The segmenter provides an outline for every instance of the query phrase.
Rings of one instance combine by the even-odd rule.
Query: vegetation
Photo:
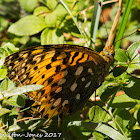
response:
[[[36,139],[48,137],[60,139],[98,139],[96,140],[107,139],[123,140],[130,139],[140,139],[140,91],[139,87],[140,83],[140,34],[136,33],[122,40],[115,43],[115,59],[109,71],[113,71],[106,79],[102,85],[96,92],[96,96],[101,97],[96,102],[96,107],[95,104],[95,92],[91,97],[83,109],[72,116],[66,116],[63,121],[62,127],[58,127],[57,116],[52,122],[49,127],[45,125],[47,121],[46,119],[33,118],[29,119],[21,115],[24,110],[25,103],[28,99],[23,93],[40,89],[43,86],[38,86],[32,85],[24,87],[15,87],[13,82],[6,78],[7,70],[3,65],[6,57],[11,54],[17,51],[28,47],[49,44],[75,44],[96,49],[97,51],[101,51],[105,44],[108,37],[106,31],[105,27],[101,18],[99,23],[100,13],[99,5],[92,0],[0,0],[0,78],[1,82],[0,87],[0,139],[4,140],[11,139],[26,139],[23,134],[28,135],[27,139]],[[123,0],[123,6],[122,15],[118,26],[118,30],[116,34],[116,41],[134,32],[139,28],[140,18],[139,14],[140,12],[140,0]],[[103,13],[108,32],[110,32],[118,7],[118,3],[113,2],[108,4],[103,5]],[[121,67],[116,67],[118,65]]]

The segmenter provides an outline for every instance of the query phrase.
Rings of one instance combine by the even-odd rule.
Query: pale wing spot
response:
[[[69,73],[68,72],[66,69],[63,73],[64,77],[65,76]]]
[[[76,94],[76,97],[75,97],[78,101],[80,98],[80,94]]]
[[[11,62],[11,60],[10,60],[6,63],[9,65]],[[10,57],[8,58],[10,59]]]
[[[67,100],[65,100],[62,104],[62,106],[64,106],[70,102]]]
[[[11,70],[12,68],[12,66],[9,66],[8,69]]]
[[[85,77],[84,77],[80,80],[85,81]]]
[[[13,56],[11,56],[13,55],[9,56],[9,59],[11,62],[10,58],[11,60]]]
[[[24,63],[23,62],[22,67],[25,67],[26,63]]]
[[[75,74],[76,75],[80,75],[82,72],[84,68],[82,67],[84,66],[79,66],[76,71]]]
[[[88,71],[89,73],[93,74],[93,72],[91,68],[89,68]]]
[[[25,71],[25,69],[23,69],[22,68],[21,73],[24,73]]]
[[[14,63],[15,65],[19,63],[19,61],[17,59]]]
[[[85,85],[85,88],[89,87],[91,83],[91,81],[89,82]]]
[[[59,98],[54,102],[53,106],[55,106],[55,107],[59,105],[61,102],[61,98]]]
[[[77,83],[74,83],[70,88],[70,89],[72,92],[75,91],[76,87],[77,87]]]
[[[62,91],[62,87],[59,88],[59,89],[54,92],[56,93],[60,93],[58,92]]]
[[[27,77],[27,75],[22,75],[21,79],[26,79]]]
[[[22,56],[24,59],[28,57],[28,53],[27,53]]]
[[[16,74],[15,73],[14,70],[11,74],[12,75]]]
[[[65,83],[66,81],[66,79],[64,78],[62,79],[58,82],[58,85],[61,85]]]

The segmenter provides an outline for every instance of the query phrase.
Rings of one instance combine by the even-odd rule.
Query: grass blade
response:
[[[95,48],[95,42],[98,28],[99,22],[101,11],[101,9],[98,3],[98,0],[96,0],[95,3],[95,5],[92,19],[91,28],[91,35],[92,41],[90,43],[90,48],[96,49]],[[101,0],[101,4],[103,1],[104,0]]]
[[[119,26],[118,32],[115,40],[116,41],[122,38],[123,38],[124,31],[127,23],[131,8],[133,1],[134,0],[127,0],[126,3],[126,4],[123,16],[121,22]],[[115,43],[115,49],[118,49],[121,43],[121,41],[119,41]]]

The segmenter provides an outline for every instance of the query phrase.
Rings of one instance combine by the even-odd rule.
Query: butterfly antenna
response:
[[[103,24],[104,23],[107,35],[107,39],[108,37],[108,33],[106,25],[103,14],[102,9],[102,8],[101,4],[102,6],[101,1],[98,1],[99,5],[101,9],[101,15],[103,20]]]
[[[118,40],[113,43],[115,43],[124,39],[125,38],[126,38],[138,32],[140,32],[140,28],[138,29],[134,32]]]

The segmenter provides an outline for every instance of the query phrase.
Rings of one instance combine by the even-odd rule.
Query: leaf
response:
[[[41,37],[41,43],[42,45],[51,44],[63,44],[64,42],[63,32],[59,29],[55,29],[47,28],[42,32]]]
[[[127,66],[127,64],[126,64],[129,60],[127,56],[125,51],[121,49],[116,49],[115,52],[115,57],[114,58],[118,61],[118,65],[119,64],[122,66]],[[123,62],[123,63],[122,64],[122,62]]]
[[[55,27],[56,22],[57,20],[57,16],[52,12],[50,13],[48,13],[45,18],[45,21],[47,25],[47,27]]]
[[[115,126],[118,128],[119,131],[121,126],[121,128],[125,133],[127,130],[127,125],[128,125],[131,118],[132,118],[128,110],[122,109],[124,110],[122,110],[116,115],[115,119],[118,125]],[[120,127],[118,127],[119,124]]]
[[[140,49],[140,42],[135,42],[137,43],[133,43],[132,46],[131,44],[127,50],[127,53],[126,51],[128,58],[129,56],[130,60],[134,58],[134,56],[138,54],[138,50]]]
[[[17,35],[21,36],[28,35],[33,35],[38,33],[43,30],[46,26],[45,20],[43,18],[32,15],[28,15],[30,16],[27,16],[21,19],[15,23],[10,26],[8,30],[9,32],[14,34]]]
[[[21,97],[23,96],[18,95],[20,96],[13,96],[6,100],[4,101],[7,103],[13,106],[19,107],[23,107],[25,104],[25,100]]]
[[[114,140],[127,140],[127,138],[126,138],[120,133],[111,127],[107,125],[103,124],[99,124],[95,129],[95,130],[104,134],[108,136]]]
[[[51,11],[47,8],[43,6],[39,6],[41,7],[38,7],[35,9],[33,14],[36,16],[43,16],[50,12]]]
[[[5,61],[5,54],[4,52],[1,58],[0,56],[0,70]]]
[[[140,42],[136,42],[138,43],[134,43],[128,48],[127,53],[127,54],[130,59],[130,64],[128,66],[127,72],[130,73],[137,69],[140,69],[140,54],[138,54],[138,50],[140,50]]]
[[[38,1],[39,0],[19,0],[20,4],[22,8],[29,12],[32,12],[37,5]]]
[[[0,89],[2,91],[9,90],[15,88],[15,84],[9,79],[4,79],[1,84]]]
[[[9,116],[18,115],[18,112],[16,108],[12,108],[11,113],[10,112]]]
[[[41,85],[26,85],[28,86],[17,87],[13,89],[5,91],[2,92],[3,96],[6,97],[10,97],[15,95],[19,95],[24,93],[33,91],[41,89],[43,86]]]
[[[99,97],[100,95],[101,100],[106,101],[107,101],[110,96],[114,93],[118,91],[119,87],[118,83],[116,83],[118,82],[111,79],[109,81],[105,81],[102,85],[102,86],[99,87],[98,92]]]
[[[112,103],[111,105],[110,103],[110,107],[117,108],[123,108],[134,107],[137,103],[137,101],[136,100],[131,98],[125,94],[123,94],[123,95],[115,97]]]
[[[8,132],[20,132],[30,130],[34,128],[36,128],[42,126],[44,122],[47,122],[46,119],[34,118],[33,119],[22,122],[17,123],[13,125],[9,126]]]
[[[75,121],[71,122],[67,125],[70,126],[74,126],[72,125],[77,126],[88,128],[92,130],[94,129],[98,132],[100,132],[108,136],[114,140],[127,140],[123,135],[111,127],[105,124],[101,123],[97,124],[98,123],[89,122]]]
[[[4,79],[5,77],[6,79],[7,71],[6,69],[0,69],[0,80]]]
[[[107,120],[109,118],[109,116],[106,111],[101,108],[97,106],[95,107],[94,105],[89,111],[89,119],[92,120],[92,118],[94,122],[104,122],[106,118]],[[100,116],[103,116],[104,115],[105,112],[105,119]],[[95,115],[94,113],[95,110]]]
[[[129,79],[129,83],[125,86],[123,87],[123,91],[130,97],[134,99],[136,99],[140,100],[140,95],[139,97],[140,91],[140,87],[139,89],[140,83],[140,79],[135,79],[137,78],[130,77]]]
[[[3,116],[3,115],[8,113],[11,112],[10,110],[5,108],[1,108],[0,111],[0,117]]]
[[[77,121],[72,121],[68,123],[68,126],[78,126],[88,128],[93,130],[94,129],[98,126],[98,123],[89,122]]]
[[[11,134],[9,134],[4,131],[5,130],[0,127],[0,139],[3,140],[13,140],[13,138],[9,135]]]
[[[12,43],[9,42],[7,43],[2,46],[1,45],[1,50],[3,53],[6,52],[6,56],[7,56],[13,53],[18,51],[19,49],[20,48],[16,48]],[[3,48],[3,52],[2,50]]]
[[[56,0],[47,0],[47,7],[48,5],[49,9],[54,10],[56,7],[58,3],[58,1]]]
[[[140,108],[137,113],[137,119],[140,126]]]

